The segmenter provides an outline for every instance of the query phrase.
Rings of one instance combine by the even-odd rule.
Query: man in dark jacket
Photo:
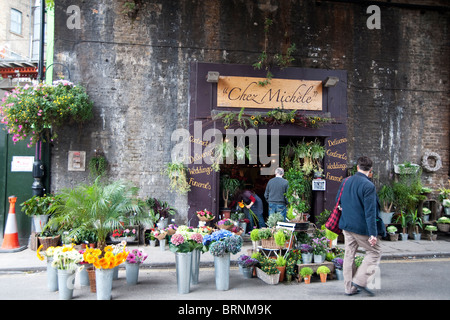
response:
[[[377,220],[379,208],[377,195],[375,186],[370,180],[368,176],[371,174],[373,165],[372,160],[367,157],[360,157],[357,162],[357,173],[349,178],[345,183],[340,202],[342,213],[339,223],[339,227],[343,230],[345,241],[345,252],[343,268],[345,293],[350,296],[357,293],[362,289],[371,295],[375,294],[367,287],[368,280],[377,270],[381,256],[381,249],[377,242],[378,231],[377,230]],[[354,263],[356,252],[359,247],[365,248],[366,253],[363,262],[356,272]]]
[[[264,196],[269,206],[269,216],[277,212],[282,214],[285,220],[287,215],[287,209],[286,209],[288,202],[285,195],[287,192],[289,184],[287,180],[283,178],[284,172],[283,168],[277,168],[275,171],[275,177],[269,180],[266,187],[265,191]]]

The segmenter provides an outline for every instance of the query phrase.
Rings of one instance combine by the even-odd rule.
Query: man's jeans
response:
[[[277,212],[282,214],[284,218],[285,221],[286,219],[287,212],[286,209],[286,205],[274,203],[269,203],[269,216]]]

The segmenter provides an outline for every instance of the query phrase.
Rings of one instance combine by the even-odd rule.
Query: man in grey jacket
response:
[[[285,220],[287,212],[286,207],[288,203],[285,194],[288,189],[288,181],[283,178],[284,172],[283,168],[277,168],[275,171],[275,177],[269,180],[266,187],[265,191],[264,196],[269,205],[269,216],[274,213],[278,212],[282,214]]]
[[[378,200],[375,186],[368,177],[372,171],[373,161],[367,157],[360,157],[357,162],[357,173],[349,178],[345,183],[340,202],[342,213],[339,223],[339,228],[343,230],[345,241],[345,252],[343,268],[344,280],[344,290],[347,295],[352,295],[357,293],[362,289],[371,295],[375,294],[367,287],[368,279],[377,271],[381,256],[381,249],[377,242],[377,236]],[[366,254],[363,262],[356,272],[354,263],[356,252],[359,247],[365,248]]]

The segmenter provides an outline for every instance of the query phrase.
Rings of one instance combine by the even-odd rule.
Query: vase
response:
[[[165,251],[165,249],[166,239],[162,239],[164,240],[159,240],[160,250],[161,251]]]
[[[192,256],[191,275],[191,284],[198,284],[199,273],[200,259],[201,255],[201,251],[197,249],[196,249],[192,251]]]
[[[244,276],[244,278],[252,278],[253,276],[253,267],[246,267],[242,268],[242,273]]]
[[[73,297],[73,293],[75,277],[75,270],[64,270],[58,269],[57,272],[58,282],[59,300],[71,300]]]
[[[53,258],[48,258],[47,261],[47,286],[49,291],[52,292],[57,291],[58,289],[58,282],[57,269],[53,267],[52,267],[51,263],[52,265]]]
[[[113,272],[114,272],[113,268],[111,269],[103,269],[99,268],[101,269],[96,269],[95,273],[96,285],[97,300],[111,300],[112,287],[113,279]]]
[[[119,267],[117,266],[113,268],[113,280],[117,280],[118,279]]]
[[[149,243],[151,247],[155,247],[156,245],[156,240],[149,240]]]
[[[42,230],[43,226],[47,223],[49,215],[33,215],[33,223],[35,231],[38,233],[42,232]]]
[[[229,289],[229,284],[230,262],[230,253],[227,253],[222,256],[214,256],[215,277],[216,289],[217,290],[221,291],[225,291]]]
[[[325,255],[323,254],[314,254],[314,263],[323,263],[325,260]]]
[[[88,286],[90,285],[88,272],[87,269],[89,265],[84,265],[84,266],[79,273],[80,281],[80,285],[83,286]]]
[[[337,280],[344,280],[343,274],[343,270],[341,269],[335,269]]]
[[[130,263],[126,262],[125,264],[126,268],[126,283],[129,285],[136,285],[138,281],[139,272],[140,264],[138,263]]]
[[[176,262],[176,267],[177,285],[177,289],[179,294],[186,294],[190,292],[191,273],[192,273],[191,269],[192,265],[192,252],[183,253],[175,252]]]
[[[301,254],[302,256],[302,260],[303,264],[311,264],[312,262],[312,257],[313,257],[312,253],[303,253]]]

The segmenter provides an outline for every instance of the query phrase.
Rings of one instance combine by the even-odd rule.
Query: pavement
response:
[[[397,241],[381,240],[382,260],[414,259],[435,258],[450,258],[450,234],[439,234],[437,241],[422,240],[416,241],[417,240]],[[16,271],[23,272],[34,272],[46,270],[46,261],[41,261],[36,257],[36,252],[27,247],[19,252],[0,252],[0,272],[12,272]],[[170,251],[166,244],[164,252],[159,246],[153,247],[146,245],[132,245],[128,248],[140,247],[148,256],[147,260],[143,263],[142,268],[175,268],[175,254]],[[245,240],[240,253],[231,256],[231,264],[236,266],[238,257],[242,254],[250,254],[253,246],[249,240]],[[208,253],[201,254],[200,265],[201,268],[206,268],[213,267],[214,263],[214,259],[212,255]],[[343,248],[343,242],[336,245]]]

